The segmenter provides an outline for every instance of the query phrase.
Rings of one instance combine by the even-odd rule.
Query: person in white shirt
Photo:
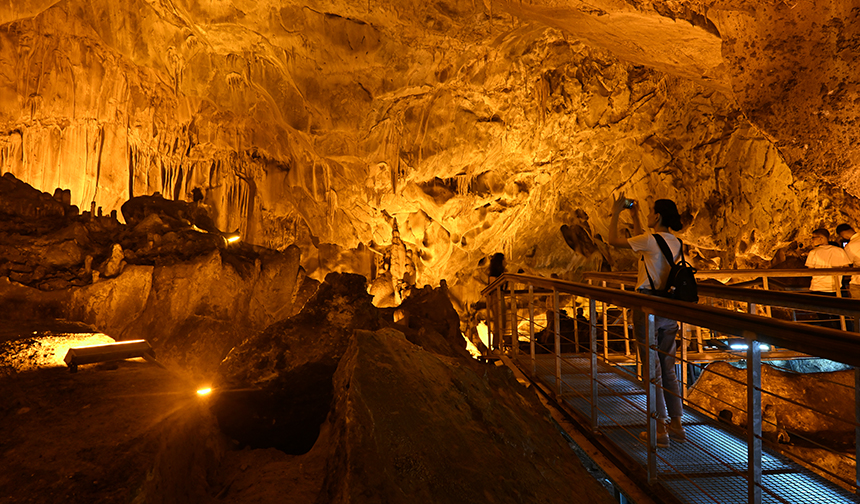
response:
[[[621,197],[613,203],[609,232],[608,243],[619,248],[630,248],[641,254],[642,259],[639,263],[637,286],[637,291],[648,295],[662,288],[667,281],[670,267],[653,235],[644,231],[639,219],[637,202]],[[676,321],[657,316],[655,321],[659,363],[652,363],[652,376],[662,387],[657,387],[656,404],[659,420],[657,424],[657,446],[668,447],[670,438],[680,442],[686,442],[685,432],[682,425],[683,407],[678,379],[675,370],[676,337],[679,329]],[[680,259],[681,243],[669,230],[679,231],[682,227],[677,207],[671,199],[657,199],[647,218],[647,226],[651,228],[665,240],[676,262]],[[634,235],[631,239],[619,236],[618,229],[619,215],[625,209],[631,209]],[[634,331],[640,344],[644,343],[647,328],[645,314],[638,310],[634,312]],[[642,432],[639,438],[647,440],[647,433]]]
[[[812,232],[812,241],[814,248],[810,251],[805,264],[807,268],[837,268],[850,266],[851,262],[845,251],[841,248],[829,243],[830,235],[826,229],[820,228]],[[820,275],[811,277],[810,292],[814,294],[836,296],[837,289],[841,289],[842,276],[835,277],[833,276]],[[817,317],[821,326],[838,329],[842,328],[834,315],[825,313],[818,313]]]
[[[812,241],[814,248],[810,251],[804,266],[810,268],[834,268],[849,267],[851,263],[849,257],[843,249],[829,243],[830,234],[826,229],[820,228],[812,232]],[[841,276],[834,280],[833,276],[818,275],[811,278],[810,291],[817,294],[836,295],[837,289],[841,288]]]
[[[843,240],[847,241],[844,246],[844,250],[852,264],[851,265],[856,268],[860,268],[860,233],[856,233],[851,225],[844,223],[837,226],[836,231],[837,235]],[[856,299],[860,299],[860,274],[851,275],[849,286],[850,297]]]

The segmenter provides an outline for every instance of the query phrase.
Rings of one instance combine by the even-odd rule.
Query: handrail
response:
[[[489,348],[520,355],[520,332],[521,292],[528,295],[528,328],[532,375],[546,382],[552,394],[560,399],[572,393],[578,398],[568,404],[582,415],[582,421],[596,433],[604,429],[606,417],[618,427],[609,427],[613,436],[622,432],[646,442],[645,458],[641,459],[649,485],[658,481],[658,457],[682,478],[693,477],[658,453],[658,413],[655,404],[667,393],[686,401],[685,389],[676,390],[674,383],[665,383],[651,373],[660,354],[675,356],[661,350],[656,317],[664,317],[718,333],[739,336],[745,339],[746,381],[746,407],[723,401],[726,405],[746,412],[746,441],[748,446],[746,460],[747,502],[761,504],[765,492],[782,502],[790,502],[781,498],[774,484],[762,478],[765,471],[762,445],[765,425],[779,428],[776,418],[766,418],[762,394],[803,406],[762,387],[763,343],[800,352],[802,357],[820,357],[855,366],[855,396],[860,386],[860,334],[759,316],[757,307],[762,304],[769,315],[769,305],[800,305],[803,310],[816,309],[857,316],[860,301],[835,297],[730,287],[716,283],[700,282],[700,291],[706,298],[715,295],[746,303],[749,313],[702,304],[683,302],[626,290],[558,279],[517,274],[505,274],[481,291],[487,302],[487,320],[493,343]],[[607,313],[608,304],[621,308],[625,346],[630,344],[627,310],[634,310],[637,352],[636,371],[614,367],[606,354],[610,347]],[[554,348],[548,348],[545,341],[539,344],[553,356],[551,361],[538,358],[535,325],[535,293],[540,290],[543,295],[551,293],[555,327],[550,329],[549,310],[546,328],[554,338]],[[580,345],[579,316],[573,320],[572,334],[565,337],[560,324],[560,293],[588,299],[589,313],[585,322],[588,334],[584,346]],[[644,389],[645,406],[626,398],[627,385],[614,386],[600,376],[602,372],[598,364],[620,375],[634,376]],[[642,412],[647,430],[638,436],[611,416],[630,407]],[[591,281],[598,280],[604,285],[619,283],[633,286],[636,276],[628,272],[585,274]],[[701,444],[706,438],[693,436],[693,446],[735,473],[743,475],[717,453]],[[814,467],[857,491],[854,481],[809,461],[800,460],[801,465]],[[854,427],[858,451],[860,447],[860,424],[845,417],[832,417]],[[682,332],[681,363],[688,363],[689,347]],[[698,486],[691,480],[697,491],[717,502],[709,490]],[[601,331],[597,308],[598,302],[603,304]],[[616,392],[622,392],[624,405],[617,405]],[[682,383],[687,384],[686,366],[682,366]],[[602,332],[602,360],[597,356],[601,350],[598,332]],[[601,386],[609,390],[609,399],[601,399],[606,393],[599,390]],[[505,340],[509,329],[511,346],[506,350]],[[562,339],[574,347],[564,350]],[[853,417],[860,418],[859,402]],[[860,482],[860,469],[858,465],[855,479]],[[548,367],[553,360],[555,370]]]
[[[757,304],[824,312],[853,317],[860,317],[860,300],[848,298],[823,296],[816,294],[757,289],[700,283],[698,287],[698,292],[705,296],[753,303]],[[630,272],[607,273],[603,272],[589,272],[584,276],[588,278],[621,284],[630,279]]]
[[[679,301],[622,290],[605,288],[577,282],[517,274],[506,273],[482,290],[482,295],[486,296],[507,282],[519,283],[548,288],[646,312],[698,326],[707,327],[720,332],[746,338],[750,337],[762,342],[851,365],[860,367],[860,335],[829,328],[806,325],[687,302]]]
[[[702,278],[711,278],[715,279],[724,278],[749,277],[749,278],[770,277],[802,277],[819,276],[842,275],[860,275],[860,268],[804,268],[800,269],[751,269],[697,270],[696,276]],[[631,275],[635,276],[637,272],[595,272],[586,272],[587,276],[597,279],[605,277],[610,278],[620,275]]]

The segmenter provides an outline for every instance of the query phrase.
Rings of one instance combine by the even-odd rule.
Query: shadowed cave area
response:
[[[276,390],[222,391],[211,409],[223,433],[241,444],[253,448],[274,448],[292,455],[302,455],[310,450],[318,439],[320,426],[328,415],[333,395],[332,380],[335,369],[321,364],[311,364],[283,375],[281,387]]]
[[[700,270],[801,267],[813,229],[860,222],[858,111],[859,8],[841,0],[595,0],[588,3],[533,0],[343,2],[146,0],[12,0],[0,3],[0,387],[3,391],[0,491],[11,502],[571,502],[614,502],[614,497],[574,454],[532,389],[521,386],[507,368],[473,358],[476,324],[487,317],[481,296],[491,255],[504,252],[508,271],[579,281],[584,272],[635,270],[637,255],[607,244],[612,201],[623,195],[646,204],[668,197],[680,206],[686,257]],[[140,340],[150,343],[158,364],[137,359],[86,365],[69,374],[62,360],[69,346]],[[725,385],[705,374],[701,392]],[[846,445],[850,432],[821,430]]]

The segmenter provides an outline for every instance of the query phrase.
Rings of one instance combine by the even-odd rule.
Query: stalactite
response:
[[[457,174],[457,194],[461,196],[468,194],[469,190],[474,179],[473,173],[468,173],[464,174]]]

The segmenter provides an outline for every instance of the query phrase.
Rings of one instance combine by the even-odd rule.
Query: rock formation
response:
[[[0,272],[6,273],[0,283],[0,299],[4,307],[3,319],[66,319],[87,323],[118,339],[148,339],[165,361],[177,364],[194,374],[210,375],[231,348],[249,334],[297,312],[316,287],[317,282],[307,278],[300,265],[299,247],[289,247],[281,252],[239,243],[229,245],[219,231],[204,232],[182,217],[197,207],[183,202],[161,203],[162,199],[150,197],[146,201],[158,203],[128,225],[121,224],[113,217],[67,212],[68,205],[39,192],[7,173],[0,180],[0,229]]]
[[[202,200],[218,229],[240,232],[248,242],[282,250],[293,243],[302,249],[303,267],[317,279],[363,260],[348,256],[371,242],[386,243],[395,222],[414,259],[420,286],[447,279],[451,288],[485,256],[501,250],[518,269],[573,278],[581,270],[631,267],[633,256],[608,250],[604,242],[610,197],[622,193],[644,200],[653,194],[676,199],[684,214],[683,238],[697,267],[763,267],[804,242],[797,231],[859,219],[853,125],[856,120],[856,10],[840,0],[594,1],[585,5],[552,0],[461,2],[266,2],[244,3],[65,1],[28,0],[0,7],[0,68],[7,77],[0,82],[0,168],[49,193],[59,186],[70,190],[70,204],[82,209],[103,207],[106,215],[132,197],[163,194],[167,200]],[[577,244],[568,248],[559,226],[575,229]]]

